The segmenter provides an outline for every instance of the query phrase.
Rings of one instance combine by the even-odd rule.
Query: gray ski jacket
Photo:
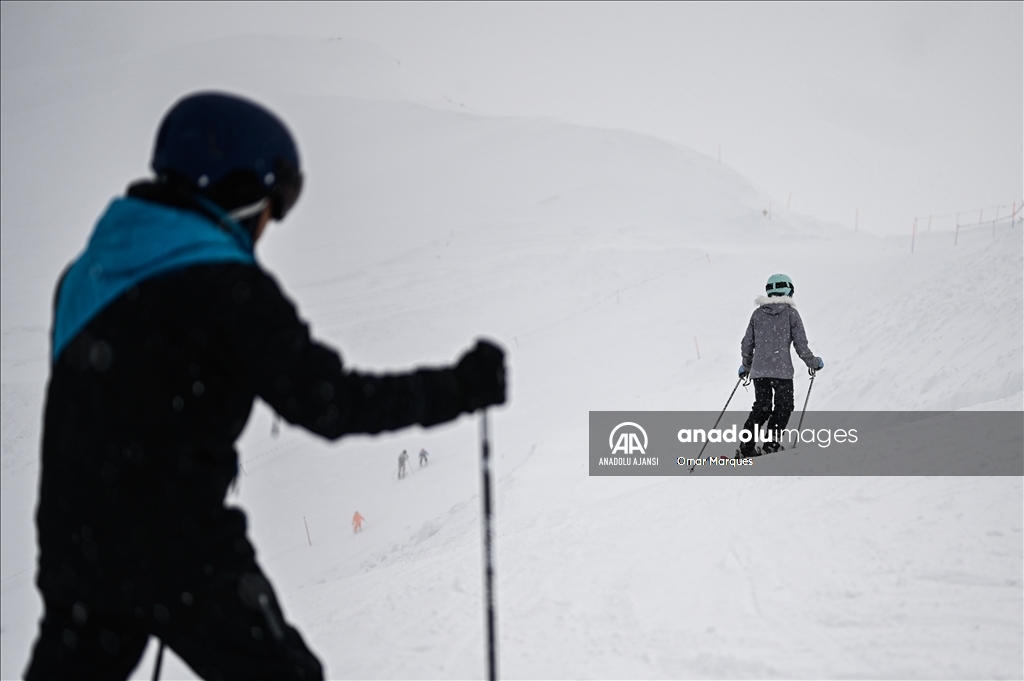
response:
[[[766,377],[792,379],[794,375],[794,368],[791,360],[790,345],[794,345],[798,355],[809,368],[817,368],[816,357],[809,348],[802,320],[790,296],[768,298],[760,295],[755,301],[758,307],[753,313],[741,343],[742,364],[750,369],[751,378],[762,378]]]

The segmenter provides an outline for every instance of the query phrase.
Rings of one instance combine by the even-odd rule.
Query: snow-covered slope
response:
[[[827,363],[815,386],[811,409],[904,410],[980,407],[1021,410],[1024,375],[1024,241],[1019,223],[964,232],[919,234],[915,242],[849,233],[773,207],[737,173],[689,150],[624,131],[586,129],[551,120],[482,118],[402,100],[399,72],[370,47],[339,54],[326,45],[262,38],[142,59],[4,71],[2,221],[2,678],[16,677],[25,664],[40,606],[32,586],[35,489],[50,292],[59,270],[80,248],[105,201],[142,173],[158,116],[183,91],[218,85],[257,96],[282,113],[298,136],[310,181],[293,218],[272,228],[259,250],[322,338],[335,343],[351,366],[380,369],[449,361],[481,334],[498,339],[509,350],[511,401],[490,417],[496,458],[498,603],[502,675],[512,678],[1019,677],[1022,673],[1022,484],[1018,478],[589,478],[585,459],[589,409],[719,410],[735,380],[739,340],[766,276],[780,270],[792,275],[812,347]],[[248,509],[254,541],[286,607],[336,678],[466,678],[483,675],[477,426],[470,417],[438,428],[324,443],[287,425],[273,438],[269,411],[258,408],[240,444],[244,472],[231,501]],[[429,449],[432,462],[400,482],[395,478],[397,454]],[[256,82],[244,56],[287,65]],[[189,678],[190,671],[172,658],[164,678]],[[367,519],[364,532],[354,536],[348,523],[356,509]],[[191,61],[221,65],[193,82]],[[740,391],[732,407],[748,409],[753,395]],[[151,674],[152,647],[136,678]],[[331,81],[343,64],[353,76]]]

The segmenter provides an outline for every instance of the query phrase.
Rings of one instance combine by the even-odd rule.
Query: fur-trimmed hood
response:
[[[769,297],[761,295],[755,299],[755,304],[760,307],[761,306],[778,304],[787,305],[795,309],[796,305],[791,296],[783,296]]]

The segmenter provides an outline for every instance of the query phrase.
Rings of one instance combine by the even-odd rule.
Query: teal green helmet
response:
[[[792,296],[795,292],[795,288],[791,279],[786,274],[774,274],[769,278],[765,287],[768,297]]]

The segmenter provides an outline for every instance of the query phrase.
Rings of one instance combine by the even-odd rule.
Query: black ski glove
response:
[[[454,370],[460,398],[462,410],[469,412],[495,404],[503,404],[506,399],[504,356],[503,350],[488,341],[478,340],[476,346],[461,357]]]

